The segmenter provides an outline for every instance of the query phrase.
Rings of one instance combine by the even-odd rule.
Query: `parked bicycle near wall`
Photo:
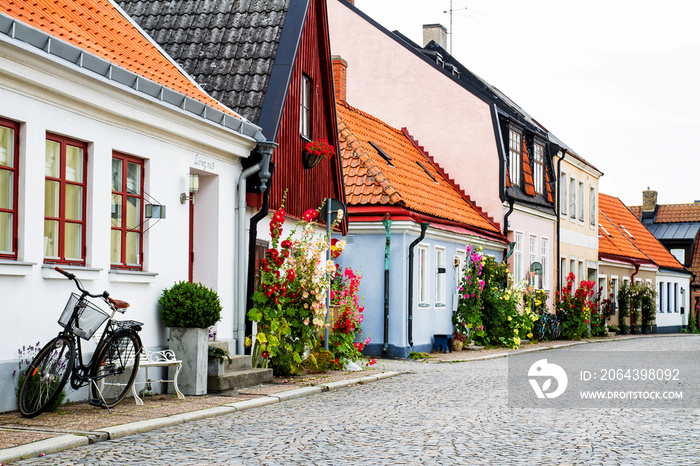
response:
[[[72,293],[58,321],[63,328],[56,337],[43,347],[28,367],[19,393],[18,406],[23,417],[34,417],[46,410],[58,397],[70,378],[71,387],[76,390],[89,384],[90,404],[109,409],[121,402],[132,385],[138,372],[142,343],[138,334],[144,324],[132,320],[120,321],[112,319],[117,312],[124,313],[129,306],[126,302],[112,299],[107,291],[100,294],[93,294],[87,291],[75,275],[55,266],[55,270],[75,282],[80,294]],[[84,363],[81,339],[89,340],[106,321],[107,323],[89,362]],[[111,316],[91,302],[87,298],[100,298],[111,308]]]
[[[563,329],[562,325],[563,317],[559,312],[555,315],[546,311],[545,311],[539,315],[539,319],[534,322],[533,333],[536,339],[541,340],[555,340],[560,337]]]

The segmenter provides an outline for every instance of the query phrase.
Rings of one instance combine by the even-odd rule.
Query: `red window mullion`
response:
[[[58,218],[52,217],[45,217],[47,220],[58,220],[58,259],[48,259],[47,262],[85,264],[86,252],[86,247],[87,181],[87,149],[86,145],[73,140],[53,135],[47,135],[47,140],[59,143],[59,155],[60,159],[59,168],[59,178],[45,177],[45,179],[59,182],[59,209]],[[82,150],[82,182],[68,182],[66,174],[66,145],[71,145]],[[82,220],[78,221],[73,220],[67,221],[65,216],[66,204],[66,192],[68,184],[81,187],[82,191],[81,214]],[[65,257],[66,224],[79,224],[82,226],[81,231],[81,253],[82,257],[78,259],[73,258],[69,260]]]
[[[141,224],[135,229],[129,229],[126,224],[128,204],[129,198],[134,198],[139,200],[139,209],[138,218],[143,219],[144,202],[143,197],[144,165],[142,160],[137,158],[118,153],[114,153],[113,158],[120,160],[121,184],[121,192],[112,191],[114,194],[119,195],[121,203],[121,227],[112,227],[113,230],[119,230],[119,236],[121,245],[120,250],[120,264],[112,264],[112,268],[133,269],[137,269],[141,270],[143,267],[143,230]],[[139,233],[139,267],[132,264],[127,264],[127,233],[134,232]],[[129,162],[138,164],[140,166],[139,191],[142,195],[128,195],[128,164]]]
[[[0,258],[17,260],[18,254],[18,222],[19,168],[19,124],[12,121],[0,118],[0,125],[13,130],[14,159],[12,168],[4,167],[3,170],[7,170],[12,172],[12,177],[13,183],[12,190],[13,202],[9,209],[1,209],[0,211],[11,213],[12,217],[12,252],[9,254],[1,254]]]

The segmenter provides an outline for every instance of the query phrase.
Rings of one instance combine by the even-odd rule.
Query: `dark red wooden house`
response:
[[[268,209],[278,209],[287,191],[285,207],[288,216],[300,218],[307,209],[317,207],[327,198],[345,200],[340,159],[336,156],[322,160],[312,168],[305,166],[302,156],[303,147],[310,140],[325,139],[337,149],[338,143],[326,4],[326,0],[218,0],[214,2],[194,2],[187,0],[117,0],[118,4],[209,94],[248,120],[260,126],[266,139],[278,143],[272,158],[272,179],[264,195],[260,193],[259,182],[253,177],[248,180],[247,204],[258,212],[251,220],[249,243],[250,254],[248,296],[252,291],[252,277],[255,269],[254,260],[267,245],[257,239],[256,224],[267,216]],[[254,155],[243,161],[244,168],[260,161]]]

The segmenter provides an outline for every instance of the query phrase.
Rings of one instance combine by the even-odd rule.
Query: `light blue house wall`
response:
[[[350,224],[344,252],[337,260],[342,268],[349,267],[362,273],[360,296],[364,298],[365,311],[362,326],[362,340],[371,336],[371,341],[364,351],[366,355],[405,358],[412,352],[431,352],[433,345],[433,335],[438,334],[449,334],[453,332],[452,317],[454,296],[457,291],[459,269],[453,265],[456,257],[463,261],[467,244],[484,247],[483,252],[501,260],[505,246],[497,242],[429,227],[423,240],[414,248],[413,305],[413,347],[409,342],[408,330],[409,248],[411,243],[420,236],[420,227],[414,221],[393,221],[391,227],[391,237],[389,275],[389,331],[386,349],[384,337],[384,266],[386,230],[381,222],[372,223]],[[446,292],[444,305],[435,304],[436,275],[435,252],[438,248],[444,251]],[[419,246],[427,248],[427,299],[425,303],[418,302]]]

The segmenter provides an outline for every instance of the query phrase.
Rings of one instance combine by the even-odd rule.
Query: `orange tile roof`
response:
[[[686,204],[659,204],[654,221],[654,223],[672,223],[695,222],[700,222],[700,203],[690,203]],[[629,209],[640,219],[642,210],[641,206],[634,206]]]
[[[652,261],[659,266],[678,269],[683,269],[683,267],[637,218],[622,202],[619,198],[600,193],[598,201],[599,205],[599,253],[626,257],[639,260]]]
[[[401,205],[413,211],[475,227],[499,234],[499,229],[474,206],[465,197],[416,145],[408,135],[361,111],[350,106],[344,102],[337,102],[338,127],[347,201],[349,205]],[[384,159],[368,141],[375,142],[390,158],[390,162]]]
[[[130,71],[234,116],[240,117],[204,92],[184,73],[143,33],[108,0],[0,0],[0,10],[15,19],[33,27]]]

